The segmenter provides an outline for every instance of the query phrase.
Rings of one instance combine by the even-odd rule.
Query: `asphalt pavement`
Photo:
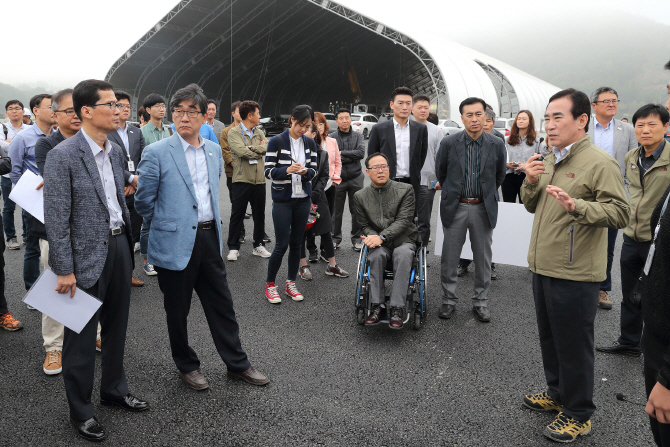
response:
[[[313,267],[314,281],[296,281],[306,300],[297,304],[284,296],[281,306],[269,304],[263,295],[268,260],[252,256],[250,240],[242,246],[238,262],[225,262],[243,344],[253,365],[271,379],[269,386],[256,387],[228,378],[225,367],[215,350],[201,306],[195,293],[189,318],[190,343],[199,356],[211,389],[199,393],[184,386],[171,359],[162,299],[156,277],[145,277],[138,252],[135,273],[146,285],[132,290],[125,365],[131,392],[150,403],[151,411],[135,414],[99,405],[100,360],[98,355],[93,401],[97,416],[108,432],[107,445],[282,446],[332,445],[337,446],[554,446],[541,433],[555,414],[533,412],[521,406],[522,394],[544,392],[545,388],[531,286],[531,274],[527,268],[499,265],[489,294],[492,322],[482,325],[471,315],[469,298],[473,287],[473,270],[458,281],[460,301],[453,319],[445,321],[436,318],[440,303],[439,260],[430,244],[427,293],[428,319],[418,332],[408,327],[395,332],[382,325],[370,328],[357,325],[354,308],[357,254],[345,240],[336,254],[337,262],[352,275],[344,279],[324,275],[325,262]],[[26,327],[18,332],[0,331],[0,387],[3,404],[0,431],[3,446],[87,446],[68,424],[68,409],[61,375],[47,377],[42,370],[41,315],[20,302],[25,293],[22,279],[23,245],[21,251],[5,251],[6,294],[12,312]],[[648,419],[643,407],[616,400],[617,392],[636,402],[645,403],[642,358],[626,358],[596,353],[595,411],[592,434],[577,441],[576,445],[603,446],[653,446]],[[610,344],[618,335],[621,296],[619,266],[620,234],[613,271],[613,311],[598,310],[596,321],[596,344]],[[227,188],[222,181],[220,204],[225,242],[230,212]],[[265,229],[275,244],[269,191]],[[350,215],[345,211],[344,233],[350,230]],[[282,284],[286,274],[285,262],[276,280]],[[248,236],[252,233],[253,223],[245,221]],[[20,234],[19,208],[14,216]],[[438,202],[436,198],[433,219],[435,225]]]

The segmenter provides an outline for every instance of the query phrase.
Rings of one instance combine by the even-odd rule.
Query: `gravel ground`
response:
[[[226,263],[243,343],[253,365],[272,379],[267,387],[259,388],[229,379],[214,347],[199,300],[194,299],[189,320],[190,342],[201,358],[203,371],[211,386],[207,392],[195,392],[183,385],[171,358],[162,301],[156,277],[144,276],[137,253],[135,276],[145,281],[145,287],[133,289],[125,362],[131,392],[150,402],[151,411],[137,415],[98,405],[99,367],[93,398],[96,414],[108,431],[107,445],[212,445],[309,446],[313,445],[420,446],[523,446],[554,445],[541,434],[554,415],[534,412],[521,407],[522,394],[545,390],[531,287],[531,275],[526,268],[500,265],[490,292],[491,324],[481,324],[472,317],[468,298],[473,286],[473,270],[458,282],[461,301],[452,320],[439,321],[439,260],[430,246],[427,299],[429,316],[421,330],[392,331],[382,326],[366,328],[356,324],[354,311],[355,273],[358,256],[346,242],[336,253],[338,263],[353,275],[345,279],[325,276],[325,262],[313,268],[314,281],[297,283],[306,300],[298,304],[286,298],[281,305],[270,305],[263,296],[267,260],[251,256],[251,242],[243,244],[239,261]],[[22,250],[5,252],[8,301],[13,314],[26,325],[20,332],[0,331],[0,383],[4,401],[0,429],[4,445],[87,445],[68,424],[68,410],[61,375],[47,377],[42,371],[41,315],[23,305]],[[619,391],[635,402],[645,402],[641,358],[624,358],[596,353],[595,413],[592,434],[577,441],[582,446],[645,446],[653,443],[644,408],[615,400]],[[613,311],[597,310],[596,344],[611,343],[618,335],[620,288],[618,257],[620,240],[614,270]],[[220,194],[225,237],[230,208],[224,183]],[[275,241],[269,201],[266,210],[266,231]],[[350,230],[350,217],[346,211],[344,233]],[[286,267],[279,271],[278,282],[284,282]],[[246,221],[247,234],[251,234],[253,223]],[[20,229],[19,211],[14,216]]]

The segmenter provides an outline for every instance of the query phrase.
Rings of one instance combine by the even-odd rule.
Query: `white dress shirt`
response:
[[[409,119],[405,125],[402,128],[395,118],[393,118],[396,150],[396,158],[397,162],[396,167],[396,178],[409,177],[410,153],[410,136]]]
[[[291,146],[291,158],[296,162],[305,167],[305,153],[303,139],[301,136],[297,140],[289,135]],[[303,188],[302,194],[296,195],[293,188],[295,183],[302,183],[302,176],[298,174],[292,174],[292,193],[291,198],[301,198],[308,197],[306,193]]]
[[[107,201],[106,203],[110,217],[109,224],[110,229],[117,227],[124,226],[123,215],[118,199],[114,176],[110,158],[110,152],[112,148],[111,144],[108,139],[104,141],[105,151],[95,142],[90,138],[82,128],[81,131],[89,145],[97,165],[98,171]]]
[[[213,215],[211,194],[207,166],[207,155],[211,156],[211,151],[207,154],[204,147],[206,141],[199,135],[198,137],[199,145],[197,149],[188,143],[178,134],[184,150],[186,159],[198,202],[198,222],[205,222],[213,220]]]

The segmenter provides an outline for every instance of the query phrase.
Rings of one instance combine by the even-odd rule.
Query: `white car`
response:
[[[494,124],[494,129],[500,132],[504,137],[508,137],[510,133],[512,126],[514,122],[514,118],[497,118]]]
[[[377,118],[373,115],[368,113],[364,113],[360,114],[352,114],[351,117],[352,122],[351,125],[353,130],[357,132],[362,133],[364,139],[368,139],[371,130],[374,125],[378,122]]]
[[[458,123],[452,120],[446,119],[442,119],[444,120],[439,120],[437,127],[443,132],[444,136],[455,134],[462,131],[464,129]]]
[[[328,124],[329,130],[331,132],[335,131],[338,127],[336,122],[336,118],[335,114],[328,112],[323,112]]]

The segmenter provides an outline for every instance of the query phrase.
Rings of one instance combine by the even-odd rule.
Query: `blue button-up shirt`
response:
[[[556,157],[556,164],[558,164],[562,159],[566,157],[569,152],[569,151],[574,143],[570,145],[569,145],[562,149],[558,149],[557,147],[553,147],[552,150]]]
[[[188,143],[179,134],[179,138],[182,144],[191,177],[195,191],[198,204],[198,222],[206,222],[214,219],[213,215],[211,194],[209,182],[205,146],[205,139],[199,136],[199,145],[197,149]]]
[[[240,122],[240,127],[243,132],[243,134],[249,137],[249,138],[253,138],[253,133],[255,128],[249,129],[242,123],[244,122]]]
[[[120,125],[117,129],[117,132],[125,146],[123,149],[125,149],[127,156],[130,157],[129,152],[129,140],[128,133],[129,125],[126,123],[125,129],[122,129]]]
[[[12,162],[12,170],[10,173],[10,178],[14,186],[17,183],[25,171],[29,170],[39,176],[40,174],[36,164],[34,148],[37,141],[41,138],[47,136],[36,124],[28,129],[16,135],[10,144],[9,149],[9,156]],[[49,126],[49,133],[53,129]]]
[[[604,127],[595,119],[594,134],[594,139],[593,143],[598,147],[604,150],[613,157],[614,155],[613,149],[614,123],[614,118]]]

